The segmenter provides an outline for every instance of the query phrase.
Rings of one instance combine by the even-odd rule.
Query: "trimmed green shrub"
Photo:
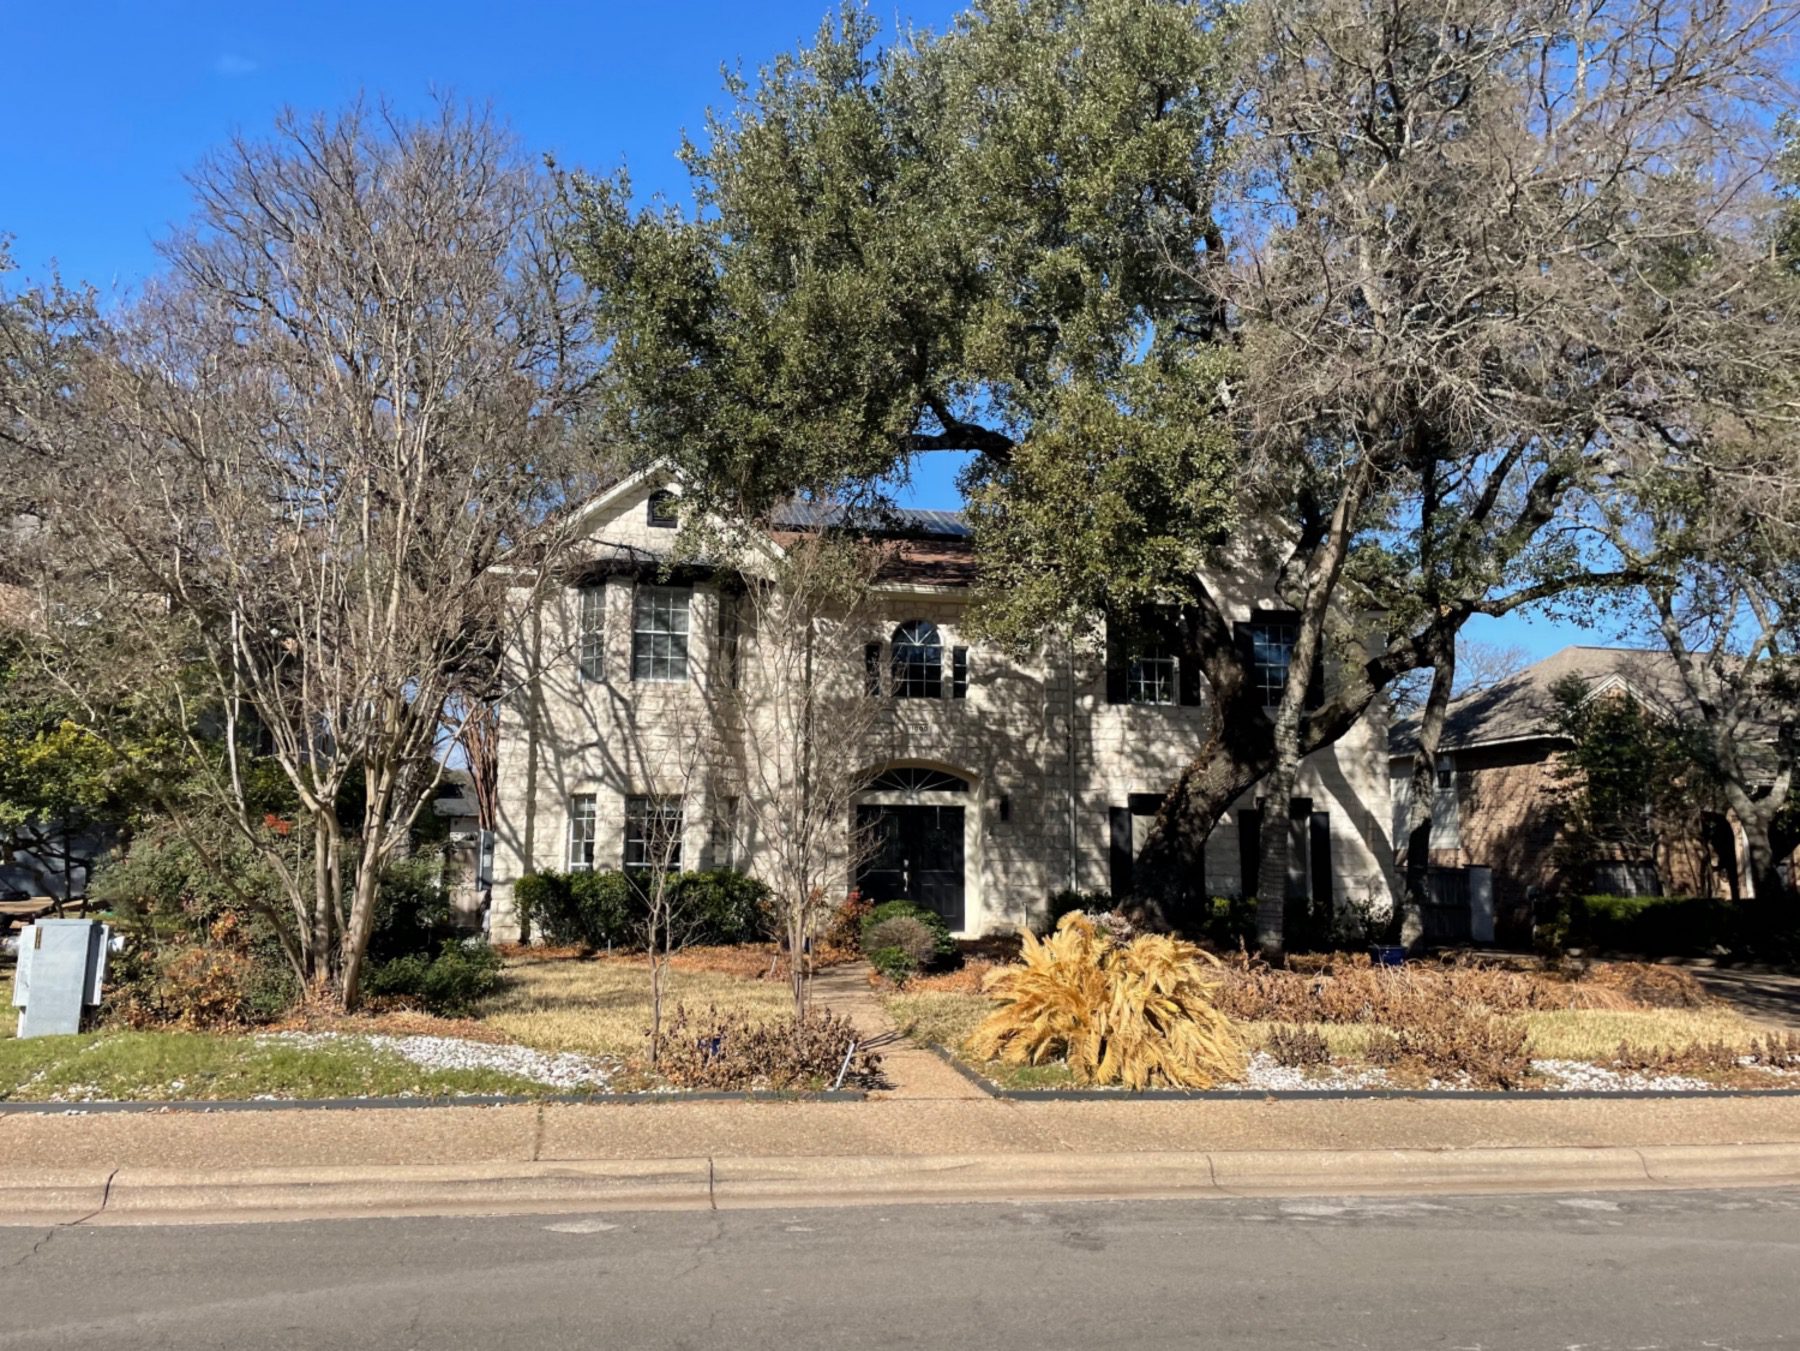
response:
[[[553,945],[598,949],[632,945],[641,936],[648,911],[648,875],[610,871],[528,874],[515,884],[515,902],[528,928]],[[729,868],[682,874],[671,879],[669,903],[678,918],[676,926],[691,943],[730,944],[755,941],[766,932],[768,889],[762,882]]]
[[[930,926],[913,915],[902,915],[889,918],[871,926],[864,936],[864,942],[870,953],[888,949],[898,949],[907,954],[919,969],[927,965],[937,956],[937,934]]]
[[[630,945],[642,927],[646,913],[644,895],[631,878],[618,871],[591,871],[571,874],[568,883],[570,910],[561,927],[570,936],[560,939],[548,929],[545,936],[553,942],[569,942],[595,949]]]
[[[1560,935],[1560,945],[1650,956],[1702,955],[1718,948],[1736,950],[1745,947],[1750,937],[1750,903],[1700,897],[1669,897],[1592,895],[1573,897],[1551,912],[1544,937],[1554,942]]]
[[[718,944],[733,944],[757,941],[769,930],[769,889],[764,883],[737,870],[726,868],[680,875],[675,884],[680,890],[676,905],[679,912],[694,917],[700,928],[695,941]]]
[[[905,900],[892,900],[876,905],[864,918],[861,925],[862,945],[866,956],[870,947],[869,938],[871,931],[886,921],[898,918],[915,919],[929,928],[934,936],[934,957],[941,959],[955,956],[958,950],[955,942],[941,916]]]
[[[417,952],[369,968],[365,989],[372,995],[404,996],[416,999],[427,1011],[442,1016],[463,1016],[469,1014],[480,1000],[495,990],[499,984],[501,965],[498,954],[481,941],[451,942],[444,944],[433,958]]]
[[[381,875],[378,899],[366,957],[372,966],[412,954],[432,955],[446,943],[464,935],[450,900],[443,863],[437,856],[420,856],[391,862]]]
[[[896,985],[903,986],[921,970],[921,963],[902,947],[890,946],[876,948],[866,953],[867,959],[876,972]]]

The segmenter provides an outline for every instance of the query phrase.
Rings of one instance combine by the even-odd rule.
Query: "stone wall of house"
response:
[[[861,641],[888,644],[900,623],[921,618],[936,625],[945,653],[944,698],[880,699],[860,744],[843,752],[866,770],[904,763],[945,770],[968,781],[968,793],[935,800],[962,806],[965,813],[965,928],[971,932],[1008,928],[1033,918],[1058,889],[1108,889],[1112,809],[1164,791],[1205,738],[1207,708],[1108,704],[1102,643],[1050,641],[1032,657],[1015,658],[968,636],[967,592],[921,587],[884,591],[881,618],[869,622]],[[499,939],[517,935],[511,884],[528,871],[568,867],[569,801],[578,792],[596,795],[597,867],[619,866],[626,796],[686,793],[684,861],[707,862],[718,798],[741,790],[743,775],[732,763],[744,740],[731,721],[745,706],[727,694],[725,657],[717,648],[720,591],[704,580],[694,587],[690,613],[689,680],[675,685],[631,680],[632,576],[614,576],[604,584],[604,680],[581,680],[574,651],[580,595],[572,588],[550,594],[530,651],[514,654],[519,667],[541,671],[502,712],[492,931]],[[1329,815],[1333,895],[1339,903],[1384,905],[1392,894],[1385,717],[1377,710],[1335,746],[1308,759],[1295,792]],[[665,550],[673,534],[644,526],[648,482],[613,505],[587,546],[597,557],[624,544],[640,550]],[[1216,895],[1242,894],[1237,812],[1254,805],[1253,791],[1228,814],[1206,847],[1206,888]],[[968,647],[967,697],[951,698],[950,651]],[[740,641],[738,670],[754,679],[758,650],[753,631]],[[757,841],[739,838],[734,864],[758,870]],[[1256,597],[1248,592],[1229,597],[1233,619],[1248,618]],[[861,671],[844,671],[846,697],[863,699]]]

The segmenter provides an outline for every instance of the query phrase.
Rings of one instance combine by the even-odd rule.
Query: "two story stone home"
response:
[[[867,776],[844,822],[845,840],[860,828],[878,843],[845,868],[841,886],[875,900],[905,897],[940,913],[954,932],[970,936],[1031,922],[1059,890],[1132,892],[1134,863],[1162,794],[1206,734],[1205,685],[1171,653],[1120,642],[1049,640],[1023,660],[977,640],[967,625],[976,571],[969,528],[957,513],[909,511],[884,523],[892,538],[855,670],[840,672],[842,697],[879,701],[862,744],[841,748]],[[758,661],[758,636],[740,622],[732,578],[701,565],[669,566],[679,530],[679,485],[655,469],[618,483],[580,510],[578,535],[534,618],[522,663],[531,676],[503,711],[491,931],[500,940],[519,934],[512,884],[527,871],[645,866],[656,838],[679,841],[671,866],[759,868],[759,844],[742,829],[731,776],[693,765],[693,752],[725,714],[721,692]],[[1384,906],[1392,894],[1385,710],[1376,707],[1345,739],[1307,760],[1288,813],[1295,833],[1289,894]],[[1252,790],[1223,820],[1204,849],[1205,888],[1232,897],[1253,890],[1261,804]],[[1273,703],[1285,679],[1294,621],[1248,581],[1228,602]]]

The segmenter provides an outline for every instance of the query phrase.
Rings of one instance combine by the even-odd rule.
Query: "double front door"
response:
[[[863,860],[857,871],[857,888],[869,902],[906,899],[941,916],[953,932],[964,927],[964,808],[959,806],[869,804],[857,807],[858,851]]]

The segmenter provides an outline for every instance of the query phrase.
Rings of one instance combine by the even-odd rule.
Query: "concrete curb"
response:
[[[585,1094],[505,1095],[473,1095],[457,1097],[384,1097],[305,1099],[217,1099],[68,1101],[0,1101],[0,1119],[8,1115],[80,1116],[89,1114],[270,1112],[309,1111],[416,1110],[477,1107],[556,1105],[619,1107],[706,1102],[799,1103],[868,1101],[869,1093],[861,1088],[809,1091],[755,1090],[685,1090]]]
[[[1421,1150],[1274,1150],[1081,1154],[974,1154],[895,1156],[692,1157],[609,1162],[277,1168],[207,1171],[147,1168],[0,1172],[0,1225],[208,1223],[445,1214],[541,1214],[658,1209],[707,1209],[1074,1199],[1564,1191],[1800,1185],[1800,1143],[1762,1145]]]

